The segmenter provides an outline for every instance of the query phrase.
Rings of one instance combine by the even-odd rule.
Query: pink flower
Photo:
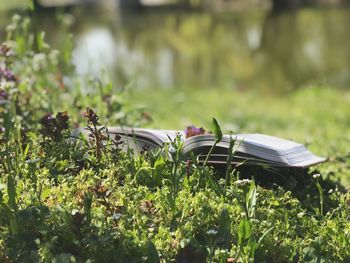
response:
[[[187,138],[192,137],[198,135],[205,134],[205,130],[202,127],[198,128],[192,125],[193,126],[188,126],[185,131],[186,137]]]

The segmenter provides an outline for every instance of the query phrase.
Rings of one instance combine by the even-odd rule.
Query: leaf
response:
[[[247,219],[243,219],[240,223],[238,229],[238,243],[240,246],[244,244],[242,243],[245,243],[245,241],[249,240],[252,234],[252,231],[250,223]]]
[[[160,262],[160,260],[158,252],[155,246],[152,241],[147,241],[147,253],[148,255],[146,263],[147,262],[152,263],[156,263]]]
[[[76,261],[75,257],[72,254],[62,253],[58,255],[53,258],[52,261],[53,263],[57,263],[76,262]]]
[[[29,149],[29,144],[27,144],[22,154],[22,160],[24,163],[28,155]]]
[[[168,193],[166,196],[168,203],[172,210],[175,211],[176,209],[176,204],[175,200],[176,201],[173,197],[171,193]],[[172,229],[178,227],[177,226],[176,224],[176,227],[173,226],[173,222],[174,218],[171,222],[171,227]],[[175,221],[176,223],[176,220]]]
[[[247,209],[249,212],[249,216],[250,218],[255,217],[255,211],[257,199],[257,195],[256,186],[254,180],[251,183],[249,191],[247,195],[247,202],[246,207],[247,205]]]
[[[161,183],[165,168],[166,168],[166,164],[161,154],[157,159],[154,164],[153,176],[154,184],[157,186],[159,186]]]
[[[87,220],[87,224],[90,225],[92,215],[91,217],[91,210],[93,197],[92,193],[87,193],[89,192],[85,193],[84,198],[84,212],[86,216]]]
[[[215,118],[212,119],[213,123],[213,129],[215,137],[217,142],[220,142],[221,141],[223,136],[220,126],[218,122]]]
[[[7,188],[8,194],[8,204],[9,206],[12,210],[16,210],[17,206],[16,205],[16,191],[15,184],[13,176],[9,175],[8,180]]]
[[[47,43],[46,45],[44,38],[45,40],[45,32],[42,32],[38,33],[36,37],[38,48],[41,52],[43,50],[47,47]]]
[[[30,0],[29,2],[28,0],[28,5],[27,6],[29,10],[30,11],[34,11],[35,9],[34,0]]]
[[[218,235],[220,242],[219,246],[220,245],[224,248],[228,248],[230,247],[231,235],[231,220],[228,212],[227,209],[222,209],[222,210],[219,217],[219,228]]]
[[[268,233],[272,231],[274,228],[275,227],[272,227],[268,229],[259,239],[256,245],[256,248],[254,249],[257,249],[261,246],[262,242]]]
[[[170,223],[170,231],[174,232],[178,227],[179,225],[178,219],[179,213],[178,213],[174,215]]]

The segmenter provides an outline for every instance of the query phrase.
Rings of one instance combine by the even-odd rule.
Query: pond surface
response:
[[[272,14],[267,11],[250,11],[231,13],[219,13],[197,12],[152,9],[135,12],[121,12],[114,8],[86,8],[72,10],[74,41],[73,61],[79,73],[97,75],[106,70],[116,84],[123,85],[133,80],[136,86],[141,88],[156,87],[168,88],[177,87],[199,89],[204,87],[218,89],[222,87],[241,89],[261,89],[275,93],[288,91],[310,85],[329,85],[340,88],[350,88],[350,9],[304,9],[288,13]],[[54,46],[61,45],[66,37],[62,29],[53,18],[55,14],[51,11],[40,13],[40,23],[47,32],[47,38]],[[7,19],[1,18],[0,23],[2,32],[9,19],[9,14]]]

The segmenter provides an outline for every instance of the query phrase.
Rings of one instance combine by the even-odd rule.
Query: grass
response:
[[[349,153],[350,143],[348,136],[350,129],[348,124],[350,120],[350,92],[343,90],[338,90],[331,87],[314,86],[303,88],[282,96],[276,96],[269,94],[261,94],[256,91],[243,91],[222,89],[218,91],[213,88],[201,90],[188,89],[180,91],[161,89],[153,90],[152,92],[136,91],[131,95],[130,100],[136,104],[145,104],[155,121],[148,125],[156,128],[177,129],[183,129],[188,125],[194,124],[198,126],[210,127],[211,116],[214,116],[220,120],[222,128],[225,132],[253,133],[258,132],[291,139],[308,145],[311,150],[320,155],[329,157],[331,161],[325,165],[325,169],[333,164],[337,166],[338,162],[333,162],[336,158],[345,156]],[[346,185],[350,186],[350,172],[346,170],[338,174],[339,179]]]
[[[29,19],[16,16],[9,30],[6,43],[0,46],[1,87],[0,100],[0,262],[254,262],[350,262],[349,193],[345,193],[338,181],[345,183],[349,181],[349,142],[346,138],[349,120],[349,93],[325,87],[313,87],[301,89],[281,97],[268,96],[251,91],[225,90],[155,90],[117,90],[110,83],[76,76],[70,64],[71,42],[59,53],[48,46],[42,34],[35,34]],[[220,139],[221,131],[250,132],[262,132],[294,139],[306,143],[318,154],[330,156],[331,162],[307,171],[262,170],[256,169],[220,171],[181,159],[181,142],[173,141],[175,151],[170,153],[165,150],[149,151],[138,157],[118,150],[118,138],[111,138],[106,146],[100,142],[106,139],[105,130],[100,125],[124,125],[182,129],[189,124],[203,125],[206,129],[211,123],[212,115],[221,121],[221,127],[214,121],[216,139]],[[93,135],[87,139],[70,140],[71,131],[78,126],[87,126]],[[147,104],[149,114],[140,106],[141,102]],[[150,123],[150,112],[154,122]]]
[[[29,3],[32,0],[12,0],[10,1],[1,1],[0,4],[0,11],[8,10],[17,8],[22,7],[20,8],[27,7]]]

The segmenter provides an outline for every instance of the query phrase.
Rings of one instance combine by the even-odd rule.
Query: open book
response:
[[[296,142],[262,134],[239,134],[235,135],[224,135],[221,141],[215,146],[208,159],[208,163],[217,164],[225,164],[227,160],[230,140],[231,138],[235,140],[234,155],[231,163],[238,164],[243,163],[245,164],[264,165],[280,167],[298,167],[302,168],[325,162],[326,158],[316,156],[312,153],[303,145]],[[192,153],[197,157],[200,162],[206,159],[211,147],[214,145],[216,138],[211,134],[204,134],[186,138],[185,134],[183,131],[130,128],[113,127],[108,129],[108,133],[111,138],[115,135],[120,135],[121,149],[125,151],[129,149],[133,150],[136,155],[146,149],[153,149],[163,147],[176,139],[177,135],[183,142],[183,154],[189,158]]]

